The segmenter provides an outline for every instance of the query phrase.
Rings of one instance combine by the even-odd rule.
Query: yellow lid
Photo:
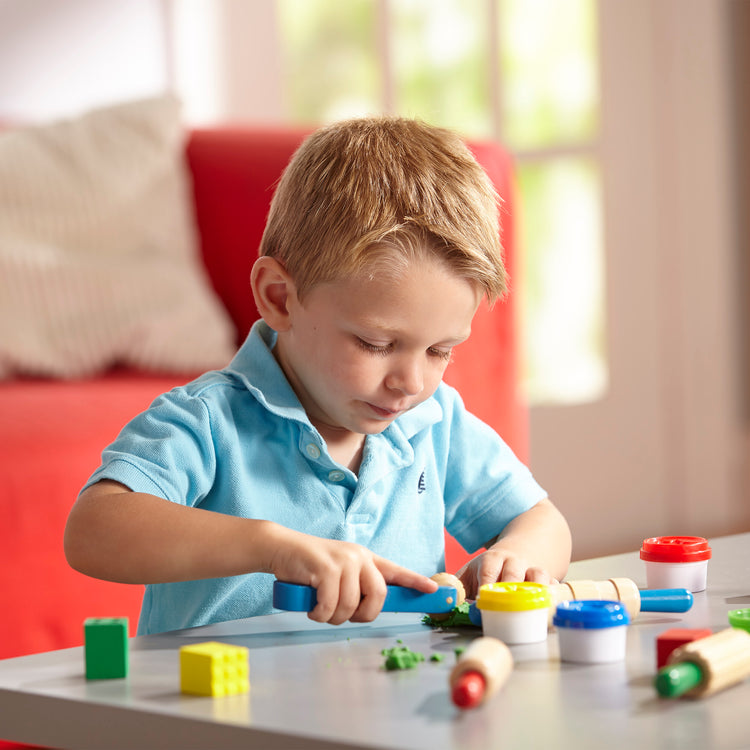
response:
[[[549,608],[552,603],[550,592],[546,585],[532,582],[498,582],[481,586],[476,603],[477,609],[493,611],[519,611]]]

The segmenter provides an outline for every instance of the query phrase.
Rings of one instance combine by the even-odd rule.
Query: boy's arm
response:
[[[562,580],[567,570],[571,555],[571,534],[567,523],[562,515],[549,499],[543,499],[508,523],[500,535],[487,543],[487,550],[473,559],[457,574],[466,589],[466,598],[475,598],[480,586],[497,581],[534,581],[546,583]]]
[[[104,480],[89,487],[81,494],[70,512],[64,537],[65,553],[70,566],[85,574],[116,582],[145,584],[222,577],[258,572],[273,573],[278,579],[314,586],[318,591],[318,605],[310,615],[311,619],[338,624],[347,620],[367,621],[373,619],[382,609],[387,583],[410,587],[429,593],[438,587],[432,580],[375,555],[360,545],[310,536],[264,520],[242,518],[177,504],[146,493],[137,493],[114,481]]]
[[[89,487],[81,494],[70,512],[65,531],[64,543],[67,560],[73,568],[90,576],[122,583],[148,584],[227,576],[263,568],[263,545],[253,541],[255,536],[264,539],[263,528],[267,522],[239,518],[191,507],[186,507],[146,493],[133,492],[118,482],[103,480]],[[247,544],[239,543],[246,538]]]

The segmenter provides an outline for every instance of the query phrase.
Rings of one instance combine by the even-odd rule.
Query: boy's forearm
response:
[[[498,547],[507,550],[528,561],[533,567],[545,569],[550,575],[559,580],[563,579],[570,563],[572,546],[570,530],[565,519],[549,499],[545,499],[511,521],[500,535],[487,544],[488,549]]]
[[[219,578],[256,572],[272,573],[282,580],[314,586],[318,591],[318,604],[309,616],[321,622],[370,621],[380,612],[386,593],[386,583],[410,587],[428,593],[436,590],[437,584],[428,578],[378,556],[358,544],[314,537],[269,521],[243,518],[180,505],[151,495],[133,492],[115,482],[103,481],[83,492],[71,511],[65,533],[65,552],[70,565],[84,574],[116,582],[144,584]]]
[[[131,492],[109,483],[102,488],[95,485],[84,492],[71,510],[65,533],[65,553],[70,565],[84,574],[116,582],[146,584],[229,576],[267,570],[275,524],[265,521],[241,518],[190,507],[185,507],[151,495]]]

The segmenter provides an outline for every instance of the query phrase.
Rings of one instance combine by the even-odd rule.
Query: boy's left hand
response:
[[[476,599],[480,586],[498,581],[531,581],[546,584],[554,584],[559,582],[542,568],[530,566],[529,562],[523,558],[501,547],[492,547],[483,553],[472,559],[456,574],[463,584],[466,590],[466,597],[470,599]]]
[[[571,555],[571,540],[569,528],[564,518],[550,501],[547,497],[513,519],[500,534],[487,544],[487,550],[471,560],[456,574],[466,588],[466,598],[476,598],[480,586],[498,581],[527,581],[549,584],[557,583],[565,576]]]

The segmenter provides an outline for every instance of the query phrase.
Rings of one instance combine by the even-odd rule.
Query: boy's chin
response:
[[[386,423],[381,423],[376,427],[374,427],[363,432],[362,434],[369,435],[376,435],[382,433],[390,424],[390,422]]]
[[[367,422],[363,422],[356,426],[352,431],[365,435],[375,435],[381,433],[395,420],[392,419],[388,420],[368,420]]]

